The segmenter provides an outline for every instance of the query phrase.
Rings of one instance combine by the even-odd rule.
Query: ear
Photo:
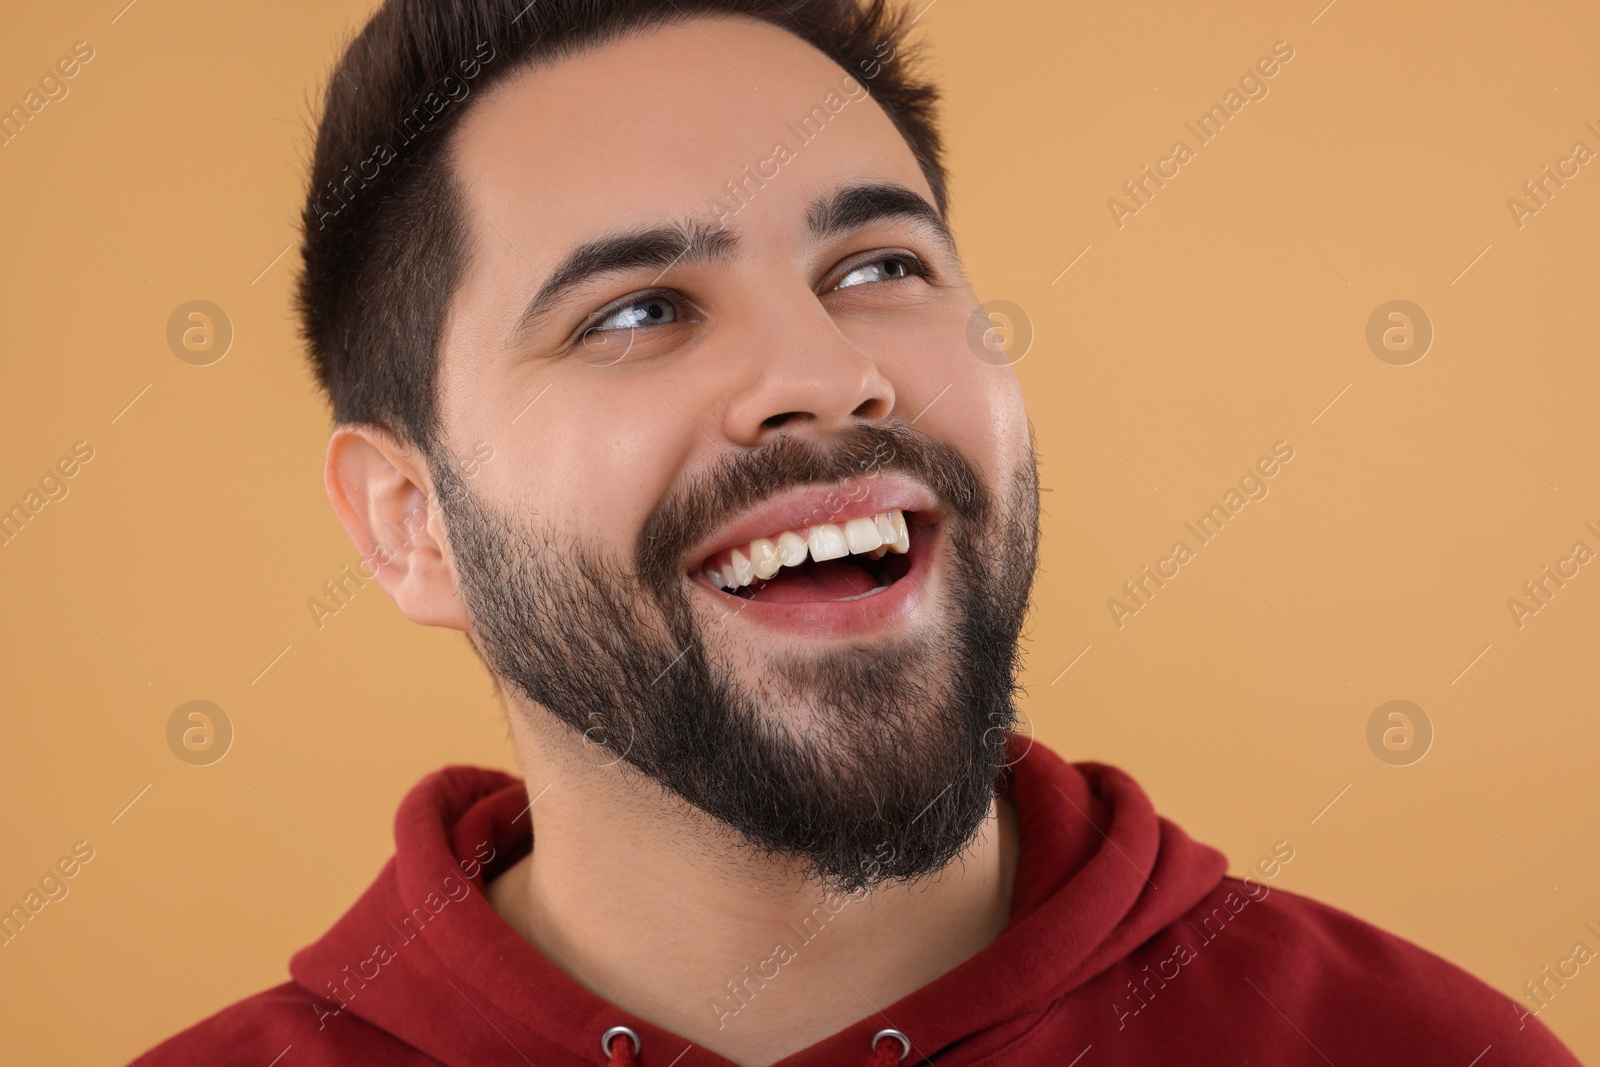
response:
[[[341,424],[330,439],[324,476],[325,488],[336,515],[377,581],[406,617],[419,624],[469,631],[469,614],[459,592],[459,585],[427,464],[417,449],[380,427],[367,424]]]

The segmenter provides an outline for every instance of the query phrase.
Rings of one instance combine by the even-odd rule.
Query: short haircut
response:
[[[702,16],[741,16],[785,29],[821,52],[863,83],[905,138],[944,215],[948,206],[942,147],[934,116],[939,92],[915,74],[919,49],[907,37],[915,16],[885,0],[387,0],[344,50],[326,87],[302,220],[303,262],[295,300],[315,376],[331,401],[336,422],[376,423],[436,460],[442,453],[435,399],[438,348],[444,317],[469,253],[466,206],[450,171],[449,136],[468,109],[468,97],[529,66],[565,58],[636,33]]]

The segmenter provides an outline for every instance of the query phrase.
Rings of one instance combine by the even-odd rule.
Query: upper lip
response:
[[[701,540],[687,556],[696,570],[717,553],[787,530],[803,530],[822,523],[840,524],[852,518],[895,510],[920,513],[927,519],[937,520],[934,495],[919,483],[902,476],[882,473],[837,483],[799,487],[775,495],[757,507],[745,511]]]

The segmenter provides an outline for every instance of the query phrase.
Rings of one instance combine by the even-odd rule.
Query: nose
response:
[[[885,420],[895,408],[895,390],[873,356],[844,334],[814,293],[804,290],[780,300],[763,301],[760,325],[741,331],[729,366],[734,392],[723,413],[725,437],[736,444],[754,448],[770,442],[779,432],[830,437],[861,421]]]

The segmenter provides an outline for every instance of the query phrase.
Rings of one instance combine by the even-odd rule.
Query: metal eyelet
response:
[[[626,1026],[616,1025],[604,1032],[601,1039],[601,1046],[602,1054],[609,1058],[611,1054],[611,1045],[614,1038],[618,1036],[626,1036],[632,1044],[637,1057],[641,1050],[641,1040],[635,1032]]]
[[[908,1037],[900,1031],[895,1029],[884,1029],[873,1035],[869,1047],[872,1051],[876,1049],[880,1040],[886,1037],[892,1038],[898,1041],[903,1049],[898,1059],[903,1060],[911,1053],[912,1045]]]

